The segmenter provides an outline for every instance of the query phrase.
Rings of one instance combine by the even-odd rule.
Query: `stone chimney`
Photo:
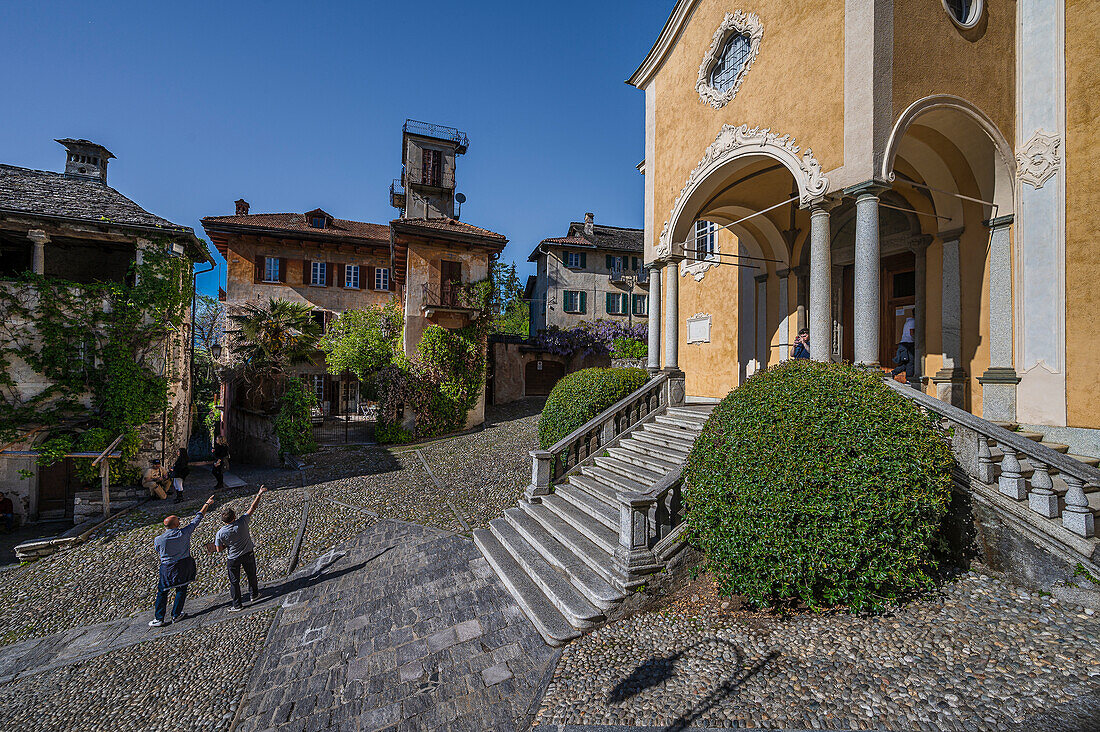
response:
[[[238,199],[235,203],[235,215],[239,216],[248,215],[250,206],[246,200],[242,199]]]
[[[588,211],[585,215],[585,222],[584,229],[586,237],[594,237],[594,214]]]
[[[103,146],[84,139],[63,138],[54,140],[66,147],[67,153],[65,173],[69,175],[100,180],[103,184],[107,182],[107,166],[109,160],[115,157]]]

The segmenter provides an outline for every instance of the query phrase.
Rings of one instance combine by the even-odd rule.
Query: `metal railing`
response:
[[[465,294],[465,287],[460,283],[446,282],[444,283],[427,283],[422,286],[422,302],[424,306],[433,307],[464,308],[470,307]]]
[[[926,410],[946,420],[953,429],[951,444],[959,465],[970,477],[996,489],[1001,494],[1019,503],[1026,500],[1028,509],[1048,519],[1061,519],[1062,526],[1075,535],[1086,538],[1095,536],[1095,515],[1088,502],[1087,494],[1100,491],[1100,470],[1081,462],[1017,433],[978,417],[917,390],[888,379],[884,383]],[[1055,476],[1060,476],[1062,485],[1055,485]]]
[[[466,134],[456,128],[411,119],[407,119],[402,128],[403,132],[418,135],[455,142],[460,147],[464,149],[468,148],[468,138]]]
[[[454,170],[440,170],[426,169],[418,165],[409,165],[404,173],[403,180],[406,186],[411,185],[417,185],[442,188],[455,188]]]

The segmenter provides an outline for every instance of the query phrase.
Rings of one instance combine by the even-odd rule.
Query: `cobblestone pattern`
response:
[[[348,554],[326,571],[327,580],[286,598],[253,676],[237,729],[243,732],[314,729],[423,730],[442,727],[475,731],[525,729],[537,706],[542,685],[558,656],[541,639],[469,539],[407,523],[383,520],[344,547]]]
[[[199,628],[189,633],[153,640],[74,664],[0,685],[0,719],[5,729],[32,730],[228,730],[248,676],[274,614],[270,611]]]
[[[775,728],[930,730],[1009,730],[1053,707],[1100,688],[1100,622],[1082,609],[1026,592],[1001,580],[971,573],[946,586],[942,595],[910,603],[891,615],[859,617],[845,614],[793,616],[786,619],[756,616],[745,620],[692,618],[671,611],[637,615],[591,633],[566,648],[539,712],[540,726],[567,724],[742,726]]]

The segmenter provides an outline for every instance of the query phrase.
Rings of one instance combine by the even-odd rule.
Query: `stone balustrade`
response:
[[[676,467],[644,492],[619,492],[615,495],[619,505],[619,544],[616,548],[615,557],[617,567],[626,585],[633,584],[634,580],[659,568],[662,564],[657,548],[661,541],[670,536],[675,528],[679,526],[683,516],[681,496],[682,468]]]

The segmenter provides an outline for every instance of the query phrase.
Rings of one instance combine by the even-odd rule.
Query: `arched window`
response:
[[[751,40],[746,34],[734,33],[727,38],[724,46],[711,72],[710,79],[711,86],[723,94],[733,88],[738,77],[743,71],[751,53]]]

